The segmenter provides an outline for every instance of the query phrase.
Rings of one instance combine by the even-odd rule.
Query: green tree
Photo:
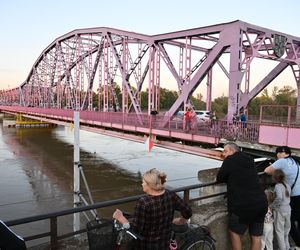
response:
[[[176,91],[169,90],[165,88],[160,88],[160,110],[169,110],[174,103],[178,97],[178,95]]]
[[[217,98],[216,97],[212,103],[212,111],[215,111],[218,119],[220,119],[224,118],[227,113],[228,99],[229,98],[224,96],[224,95],[222,96]]]
[[[279,105],[289,105],[293,106],[296,105],[296,89],[294,89],[290,86],[284,86],[284,87],[278,90],[277,94],[274,98],[275,103]]]
[[[273,98],[269,96],[267,88],[266,90],[265,88],[262,92],[261,96],[256,97],[250,101],[249,105],[248,106],[248,112],[253,116],[259,116],[260,112],[260,109],[261,105],[270,105],[274,104]],[[273,93],[274,94],[277,90],[274,90]]]
[[[206,108],[206,104],[202,99],[203,97],[201,93],[199,93],[195,96],[197,97],[192,96],[191,100],[196,110],[205,110]]]

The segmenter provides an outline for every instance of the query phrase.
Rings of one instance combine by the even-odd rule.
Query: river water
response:
[[[73,147],[74,131],[68,127],[59,126],[55,128],[13,128],[3,127],[1,122],[0,130],[0,219],[5,221],[69,208],[73,207]],[[84,131],[80,131],[80,159],[95,202],[119,198],[142,193],[141,186],[141,175],[146,171],[155,167],[167,173],[167,185],[172,188],[199,183],[197,176],[199,170],[213,168],[220,166],[219,161],[156,147],[149,153],[145,144],[120,139]],[[18,233],[25,236],[34,233],[47,231],[49,227],[48,222],[33,223],[28,226],[19,226],[14,228]],[[62,233],[66,228],[72,226],[72,217],[61,219],[64,226],[59,228]],[[112,208],[100,210],[100,215],[111,216]],[[86,188],[82,187],[84,194]]]

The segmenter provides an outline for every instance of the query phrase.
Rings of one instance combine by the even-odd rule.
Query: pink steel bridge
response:
[[[129,120],[138,122],[139,127],[150,128],[149,118],[151,111],[158,111],[160,115],[156,117],[155,127],[151,117],[151,130],[156,128],[162,131],[168,131],[165,135],[177,138],[174,133],[178,132],[173,118],[175,113],[180,109],[192,106],[191,97],[200,85],[206,85],[207,94],[206,105],[207,110],[211,110],[211,102],[212,90],[224,86],[228,87],[228,103],[227,124],[231,124],[234,116],[247,107],[248,103],[287,68],[291,69],[290,73],[296,82],[298,91],[297,108],[297,121],[300,121],[300,38],[280,32],[253,25],[238,20],[233,22],[156,35],[152,36],[105,27],[74,30],[56,39],[43,51],[34,64],[26,79],[19,87],[12,89],[3,89],[0,93],[0,109],[12,112],[22,112],[27,115],[42,117],[46,114],[57,116],[56,121],[60,120],[57,114],[64,116],[72,110],[78,110],[88,118],[90,123],[100,122],[96,116],[101,117],[101,122],[105,122],[104,117],[118,117],[114,122],[119,121],[119,129],[126,130],[127,125],[124,119],[133,118]],[[178,98],[167,112],[160,112],[160,89],[162,85],[166,81],[178,90]],[[260,81],[254,83],[255,77],[249,77],[257,72],[249,71],[254,60],[273,61],[271,68]],[[204,129],[205,138],[190,138],[191,140],[218,143],[221,134],[209,133]],[[148,105],[146,113],[141,108],[141,90],[146,88],[148,95]],[[291,144],[295,148],[300,148],[300,144],[290,143],[295,131],[290,135],[289,128],[284,140],[277,143]],[[214,73],[216,68],[224,74],[225,81],[220,83]],[[117,85],[121,88],[122,100],[117,98]],[[255,131],[257,138],[264,135]],[[218,125],[219,132],[223,126]],[[158,131],[150,131],[158,135]]]

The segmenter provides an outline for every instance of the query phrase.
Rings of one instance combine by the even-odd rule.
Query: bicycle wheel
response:
[[[209,232],[206,227],[201,227],[200,225],[200,227],[192,229],[187,232],[183,234],[179,235],[179,248],[177,249],[184,250],[215,250],[216,248],[215,244],[215,240],[211,237]]]
[[[196,237],[190,238],[192,239],[187,239],[186,238],[185,243],[181,248],[180,246],[180,250],[215,250],[215,243],[213,239],[209,237],[205,237],[204,239],[202,235],[201,239],[199,236],[199,239],[196,239]]]

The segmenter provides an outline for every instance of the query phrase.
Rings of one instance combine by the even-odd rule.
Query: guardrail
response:
[[[134,196],[101,202],[96,203],[92,205],[85,206],[69,209],[67,209],[50,213],[33,216],[14,220],[10,220],[5,222],[7,226],[13,226],[35,222],[45,220],[50,220],[50,231],[46,232],[25,237],[23,238],[26,242],[47,237],[50,237],[50,245],[51,249],[57,249],[58,241],[64,239],[86,232],[85,228],[74,232],[70,232],[62,235],[58,235],[58,217],[86,211],[91,210],[123,204],[131,202],[136,201],[144,195],[137,195]],[[208,183],[191,185],[178,188],[171,190],[177,193],[179,192],[183,192],[183,199],[187,202],[202,200],[218,196],[225,195],[225,192],[216,193],[204,196],[200,196],[192,199],[190,197],[190,190],[198,189],[211,186],[215,186],[218,182],[210,182]]]
[[[243,123],[239,122],[229,123],[225,120],[221,120],[198,121],[192,122],[190,130],[186,131],[182,117],[172,116],[174,117],[165,117],[164,114],[153,115],[143,114],[138,115],[131,113],[126,114],[118,112],[107,112],[85,111],[80,111],[80,123],[89,128],[93,127],[98,128],[103,128],[114,131],[126,131],[129,133],[148,134],[150,133],[160,137],[177,139],[180,141],[187,141],[204,142],[213,144],[217,144],[219,139],[223,138],[231,140],[244,140],[252,142],[258,142],[259,130],[258,123],[251,122]],[[20,113],[27,117],[34,119],[34,118],[45,121],[60,124],[67,124],[73,122],[73,114],[74,110],[54,109],[11,106],[0,106],[0,110],[9,113]]]

